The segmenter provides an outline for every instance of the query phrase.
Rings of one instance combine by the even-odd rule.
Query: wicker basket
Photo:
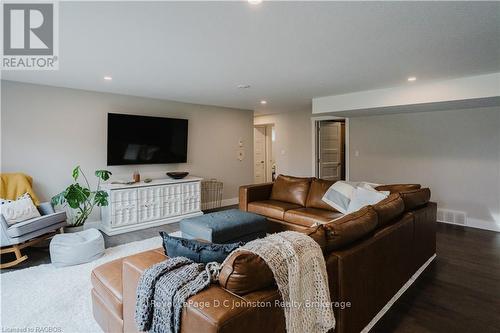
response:
[[[201,210],[208,210],[217,208],[221,207],[222,199],[223,183],[214,179],[203,181],[201,183]]]

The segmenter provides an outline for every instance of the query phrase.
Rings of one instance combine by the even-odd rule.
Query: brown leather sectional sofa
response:
[[[390,191],[391,195],[381,202],[344,216],[322,202],[321,198],[332,182],[309,178],[299,178],[282,176],[274,183],[244,186],[240,187],[240,209],[265,215],[269,221],[269,231],[294,230],[307,233],[317,241],[324,251],[329,279],[330,290],[337,322],[335,332],[360,332],[423,264],[435,254],[435,237],[436,203],[429,202],[430,191],[415,184],[387,185],[377,189]],[[242,253],[231,257],[222,268],[218,283],[190,298],[182,314],[181,332],[285,332],[284,311],[274,303],[280,299],[271,271],[260,258],[250,253]],[[105,332],[136,332],[134,318],[136,286],[141,273],[150,266],[167,258],[161,248],[116,260],[95,268],[92,274],[93,289],[92,293],[94,317]]]

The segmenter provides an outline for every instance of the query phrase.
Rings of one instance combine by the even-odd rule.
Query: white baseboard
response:
[[[360,333],[366,333],[370,331],[373,327],[383,316],[392,306],[399,298],[416,280],[430,263],[436,258],[436,254],[435,254],[427,260],[415,273],[389,301]]]
[[[236,198],[223,199],[221,203],[222,208],[223,207],[228,206],[235,205],[239,203],[239,199],[238,197],[234,197]]]
[[[487,221],[471,218],[469,217],[467,220],[467,224],[464,225],[460,224],[450,223],[443,221],[438,221],[436,222],[450,224],[465,227],[469,227],[474,228],[491,231],[500,232],[500,225],[493,221]]]
[[[239,203],[239,198],[235,197],[237,198],[222,199],[220,203],[220,207],[218,206],[218,202],[209,202],[205,204],[207,205],[202,204],[202,206],[201,206],[203,210],[209,210],[213,208],[203,208],[206,207],[217,207],[217,208],[230,206],[235,205]]]
[[[469,217],[467,221],[466,227],[478,228],[480,229],[493,231],[500,232],[500,222],[490,221],[486,221]]]

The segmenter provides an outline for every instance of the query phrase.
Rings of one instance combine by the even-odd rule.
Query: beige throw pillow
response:
[[[28,193],[25,193],[16,200],[12,200],[0,199],[0,213],[4,218],[9,226],[33,218],[41,216]]]

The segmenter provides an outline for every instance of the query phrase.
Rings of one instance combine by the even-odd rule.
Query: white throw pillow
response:
[[[360,182],[357,186],[357,187],[361,187],[367,190],[375,191],[376,192],[385,194],[387,197],[390,193],[390,191],[379,191],[374,188],[380,185],[380,184],[365,182]]]
[[[337,181],[326,191],[322,199],[326,203],[341,213],[346,214],[349,204],[351,200],[351,196],[356,187],[357,183],[353,183],[344,181]]]
[[[350,202],[347,210],[347,214],[354,212],[360,209],[365,206],[375,204],[386,198],[387,198],[388,194],[364,188],[365,187],[358,187],[353,190]]]
[[[41,216],[28,193],[25,193],[16,200],[12,200],[0,199],[0,213],[4,218],[9,226],[32,218]]]

